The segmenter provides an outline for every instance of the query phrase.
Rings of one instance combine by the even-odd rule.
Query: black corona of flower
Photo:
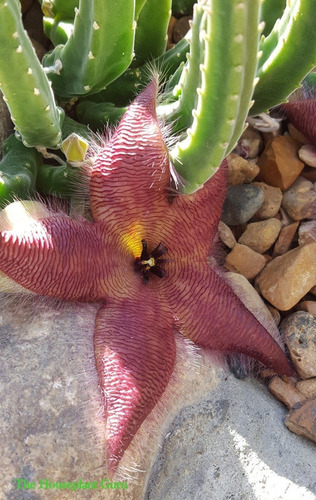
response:
[[[166,276],[166,272],[159,266],[164,263],[164,259],[159,258],[167,252],[167,247],[161,242],[154,249],[152,252],[148,253],[147,243],[144,238],[142,241],[142,251],[141,256],[135,259],[135,270],[141,273],[145,281],[148,282],[149,280],[149,272],[161,278]]]

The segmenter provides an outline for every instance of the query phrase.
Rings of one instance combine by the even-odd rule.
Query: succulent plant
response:
[[[190,12],[193,1],[119,0],[72,0],[68,2],[57,0],[41,0],[45,31],[56,47],[45,55],[41,64],[36,56],[30,40],[23,27],[19,0],[0,0],[0,86],[11,113],[17,135],[26,147],[35,147],[47,156],[47,149],[57,149],[61,162],[68,160],[58,151],[65,136],[62,127],[65,101],[78,101],[77,115],[84,123],[98,130],[109,120],[117,122],[136,93],[148,83],[150,67],[154,66],[161,70],[166,90],[156,113],[172,126],[179,138],[170,151],[170,159],[183,180],[179,189],[187,193],[193,192],[202,186],[215,172],[223,159],[234,147],[243,130],[248,113],[258,114],[285,100],[315,64],[315,21],[313,0],[289,0],[280,19],[276,20],[284,7],[284,2],[273,3],[269,0],[200,0],[194,5],[192,26],[188,35],[169,51],[165,52],[167,27],[171,12]],[[265,20],[271,32],[260,39],[259,34]]]

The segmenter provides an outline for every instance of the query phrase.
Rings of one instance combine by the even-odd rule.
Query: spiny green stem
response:
[[[147,84],[153,68],[161,72],[164,78],[167,78],[175,72],[181,62],[186,60],[186,55],[189,50],[189,42],[190,32],[177,44],[158,58],[138,68],[129,69],[103,91],[88,97],[86,99],[96,102],[103,102],[107,103],[111,102],[118,106],[124,106],[128,104],[143,87]]]
[[[171,13],[171,6],[172,0],[147,0],[140,13],[138,18],[135,39],[135,45],[134,49],[135,55],[133,62],[134,67],[140,66],[144,63],[160,56],[165,52],[167,40],[167,31]]]
[[[38,146],[50,148],[59,148],[61,143],[61,125],[64,114],[62,110],[56,106],[50,84],[36,55],[30,40],[23,28],[20,9],[20,3],[16,0],[10,1],[0,0],[0,62],[0,89],[10,110],[12,120],[19,135],[26,146]]]
[[[255,102],[250,114],[255,115],[268,110],[271,107],[281,103],[297,88],[304,77],[316,64],[316,29],[315,0],[288,0],[286,8],[281,19],[279,19],[268,37],[262,39],[259,48],[262,53],[257,74],[259,80],[253,95]]]
[[[124,72],[132,60],[135,27],[134,18],[134,0],[84,0],[80,0],[79,7],[76,11],[73,34],[64,46],[57,46],[51,53],[44,55],[43,62],[57,95],[67,98],[99,92]]]
[[[242,132],[245,120],[248,114],[257,63],[259,0],[200,0],[197,7],[204,10],[203,14],[206,24],[206,31],[202,36],[204,44],[204,59],[201,68],[201,84],[197,91],[198,96],[196,109],[192,110],[193,116],[193,122],[184,139],[177,144],[171,152],[171,159],[176,169],[186,182],[183,190],[188,194],[200,188],[217,170],[222,160],[229,152]]]
[[[13,134],[7,138],[3,145],[3,157],[0,163],[0,206],[3,207],[9,202],[11,202],[18,198],[26,199],[33,195],[35,191],[36,176],[41,160],[41,156],[35,148],[27,148]]]

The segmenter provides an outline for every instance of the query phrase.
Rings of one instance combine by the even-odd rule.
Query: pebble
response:
[[[254,163],[247,160],[236,154],[232,153],[227,156],[228,166],[228,184],[232,186],[246,183],[250,183],[259,173],[259,167]]]
[[[255,217],[259,219],[267,219],[273,217],[275,217],[279,210],[281,205],[282,199],[282,191],[276,187],[270,186],[263,182],[255,182],[252,184],[259,187],[263,190],[264,196],[264,201],[260,209],[256,212]]]
[[[300,176],[299,176],[292,185],[292,186],[283,193],[282,206],[293,220],[301,220],[305,218],[316,218],[316,193],[312,182]]]
[[[261,134],[251,126],[248,126],[243,133],[241,137],[238,142],[238,146],[240,147],[242,151],[245,151],[246,156],[244,157],[251,159],[256,158],[261,152],[263,148],[263,140]]]
[[[258,253],[262,254],[268,250],[276,240],[278,236],[281,229],[281,222],[275,218],[271,218],[266,220],[258,222],[250,223],[244,232],[238,240],[238,243],[242,244],[247,246]]]
[[[297,372],[302,379],[308,379],[316,376],[316,318],[312,315],[306,312],[299,311],[288,316],[281,324],[281,330],[293,364]]]
[[[230,271],[234,271],[241,274],[249,280],[255,278],[264,267],[266,263],[266,261],[264,257],[247,246],[237,243],[233,248],[231,252],[227,255],[225,261],[225,265],[226,269]]]
[[[237,186],[230,186],[227,191],[226,199],[223,207],[222,220],[229,225],[236,225],[243,224],[249,221],[254,214],[258,211],[264,201],[264,194],[261,188],[253,185],[242,184]]]
[[[290,248],[295,235],[299,225],[299,222],[294,222],[282,228],[279,234],[279,236],[275,244],[273,251],[273,257],[274,257],[285,254]]]
[[[260,168],[260,173],[257,179],[273,186],[278,187],[282,190],[289,188],[304,168],[304,163],[299,159],[297,154],[300,144],[289,136],[278,136],[268,143],[259,159],[258,164]]]
[[[307,165],[311,167],[316,167],[316,146],[311,144],[306,144],[301,147],[298,152],[299,158]]]
[[[312,220],[303,223],[300,225],[298,233],[298,241],[299,245],[301,245],[315,241],[316,241],[316,220]]]
[[[302,297],[316,284],[316,261],[315,257],[316,249],[316,242],[300,246],[272,260],[265,268],[257,278],[256,284],[262,294],[273,306],[282,311],[286,311],[297,304]]]
[[[298,389],[294,385],[288,381],[284,381],[281,377],[275,376],[271,381],[268,387],[270,391],[277,399],[281,401],[289,408],[290,408],[296,404],[304,401],[305,399],[304,395],[300,393]]]
[[[316,399],[308,399],[304,401],[304,402],[293,407],[288,415],[285,420],[285,424],[291,431],[308,439],[316,443]]]
[[[306,398],[316,398],[316,378],[310,378],[312,379],[302,380],[297,382],[296,387]]]
[[[305,300],[296,305],[295,309],[299,311],[305,311],[315,316],[316,316],[316,301],[310,300]]]
[[[219,223],[218,230],[218,234],[220,239],[227,247],[231,249],[235,246],[236,242],[236,240],[231,230],[224,222],[220,221]]]

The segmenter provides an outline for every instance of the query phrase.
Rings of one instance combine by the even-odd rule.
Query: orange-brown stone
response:
[[[301,404],[296,407],[294,406],[287,417],[286,416],[285,424],[291,431],[297,434],[305,437],[316,443],[316,399],[308,399]]]
[[[309,244],[298,247],[272,260],[265,268],[257,279],[257,284],[263,296],[275,307],[280,310],[285,311],[296,305],[299,301],[316,283],[316,243],[309,243]]]
[[[253,162],[247,160],[236,154],[232,153],[227,157],[228,167],[228,185],[237,185],[246,183],[250,183],[259,173],[259,167]]]
[[[294,237],[296,232],[299,225],[299,222],[295,222],[291,224],[282,228],[280,232],[279,236],[275,244],[273,251],[273,257],[274,257],[285,254],[290,248]]]
[[[268,143],[258,161],[260,172],[258,180],[266,182],[266,183],[284,190],[291,186],[292,184],[304,168],[304,163],[298,158],[298,151],[300,147],[300,143],[299,143],[289,136],[278,136]]]
[[[316,377],[305,380],[301,380],[297,382],[296,387],[300,393],[302,393],[305,397],[306,398],[316,398]]]
[[[260,254],[248,247],[237,243],[233,248],[231,252],[226,256],[225,262],[225,266],[228,270],[237,272],[243,275],[248,279],[252,279],[265,267],[266,261],[264,257]]]
[[[277,399],[281,401],[289,408],[290,408],[296,404],[304,401],[305,399],[304,395],[299,392],[299,391],[292,383],[284,381],[281,377],[275,376],[271,381],[268,386],[270,391]]]

